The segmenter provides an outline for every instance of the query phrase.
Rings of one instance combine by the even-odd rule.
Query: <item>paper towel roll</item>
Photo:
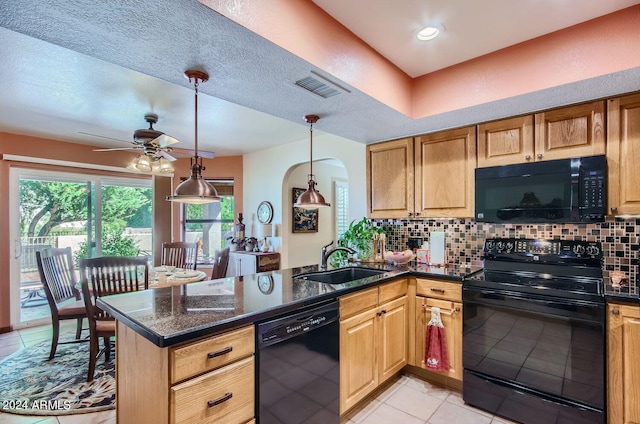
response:
[[[441,265],[445,264],[445,232],[438,231],[430,232],[430,263],[433,265]]]

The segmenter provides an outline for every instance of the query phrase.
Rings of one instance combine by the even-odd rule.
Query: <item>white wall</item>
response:
[[[320,248],[334,238],[333,227],[320,222],[318,233],[304,234],[291,234],[291,187],[306,187],[309,155],[309,140],[306,138],[301,141],[243,155],[243,198],[245,222],[250,233],[255,235],[256,210],[259,203],[265,200],[270,202],[274,208],[273,224],[276,237],[270,238],[275,250],[281,253],[281,268],[288,268],[304,264],[319,263]],[[332,175],[320,174],[320,172],[337,172],[336,168],[316,161],[324,159],[336,159],[344,165],[345,170],[339,178],[347,177],[349,184],[349,212],[350,220],[359,219],[366,215],[366,188],[365,145],[329,134],[321,134],[318,130],[314,130],[313,156],[314,160],[314,173],[318,182],[317,188],[328,200],[332,195],[331,181]],[[297,175],[296,166],[304,163],[307,167],[299,171],[303,177],[301,181],[292,182],[291,175]],[[331,219],[332,213],[326,210],[320,210],[320,219],[327,217]]]

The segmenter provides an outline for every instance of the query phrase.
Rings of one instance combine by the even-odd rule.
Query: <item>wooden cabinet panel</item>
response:
[[[418,278],[416,281],[416,294],[422,296],[448,300],[460,302],[462,298],[462,284],[460,283],[437,280]]]
[[[253,356],[187,381],[171,388],[170,404],[171,418],[170,423],[220,423],[220,422],[241,424],[246,422],[254,416],[255,374],[254,359]]]
[[[378,306],[378,287],[373,287],[373,288],[362,290],[352,294],[340,297],[340,319],[342,320],[350,317],[356,314]]]
[[[172,384],[223,366],[242,358],[253,355],[255,347],[254,327],[251,326],[223,334],[169,350],[170,364],[170,375]]]
[[[535,114],[535,150],[536,160],[548,160],[605,154],[605,131],[604,100],[589,103],[571,106]]]
[[[354,406],[368,394],[378,386],[378,375],[376,365],[376,352],[378,328],[377,309],[374,308],[341,322],[340,327],[340,408],[341,414]]]
[[[415,146],[416,174],[415,182],[416,204],[416,216],[423,217],[474,217],[474,173],[476,162],[476,127],[467,127],[425,135],[416,138]]]
[[[383,304],[379,307],[378,312],[380,319],[380,357],[378,363],[378,367],[379,383],[382,383],[399,371],[407,364],[408,354],[407,349],[408,345],[407,320],[407,295],[397,299]]]
[[[416,323],[415,346],[416,350],[415,355],[415,365],[428,370],[424,362],[426,343],[426,330],[431,317],[431,308],[436,307],[440,307],[441,318],[445,330],[450,369],[448,373],[443,373],[456,380],[462,381],[463,376],[462,359],[462,303],[424,297],[416,297]]]
[[[640,403],[636,402],[640,395],[640,364],[637,360],[637,355],[640,350],[640,309],[636,306],[612,304],[608,305],[607,321],[608,367],[607,371],[608,379],[607,395],[608,399],[608,422],[612,424],[628,424],[640,422]]]
[[[366,149],[367,158],[366,162],[367,180],[367,204],[370,218],[401,218],[408,217],[413,212],[414,204],[414,161],[413,138],[405,139],[368,145]]]
[[[608,199],[610,211],[614,214],[640,214],[640,166],[637,166],[640,162],[640,93],[615,99],[608,100],[608,134],[607,149],[608,185]]]
[[[406,279],[400,280],[383,284],[378,287],[379,293],[378,303],[382,304],[407,294],[408,286],[408,282]]]
[[[498,166],[517,163],[521,163],[534,156],[534,131],[533,115],[527,115],[478,125],[478,138],[477,142],[478,146],[478,167],[483,167]]]

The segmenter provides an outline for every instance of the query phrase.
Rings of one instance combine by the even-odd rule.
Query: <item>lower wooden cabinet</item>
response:
[[[255,402],[255,364],[254,357],[255,335],[253,325],[248,326],[215,336],[173,347],[161,348],[155,345],[122,323],[117,322],[117,373],[116,377],[117,407],[116,414],[118,423],[156,424],[213,423],[245,424],[254,420]]]
[[[607,387],[608,407],[608,423],[614,424],[640,423],[640,383],[640,363],[637,358],[640,351],[640,309],[637,305],[633,306],[613,303],[607,305],[607,321],[608,367],[607,371],[608,379]]]
[[[382,383],[402,369],[407,364],[408,340],[407,321],[408,317],[407,296],[407,280],[400,280],[348,295],[341,298],[340,344],[340,409],[341,415],[354,406]]]

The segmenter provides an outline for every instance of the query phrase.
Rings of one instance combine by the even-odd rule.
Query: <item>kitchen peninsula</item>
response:
[[[401,280],[436,279],[454,284],[478,269],[466,267],[437,268],[424,266],[388,268],[388,272],[351,283],[332,285],[293,278],[298,274],[317,271],[318,265],[274,271],[247,276],[208,281],[106,297],[98,300],[98,305],[117,318],[117,422],[158,423],[191,422],[225,416],[225,422],[252,422],[254,414],[255,332],[253,324],[274,317],[292,313],[308,306],[367,291],[374,287]],[[415,364],[415,348],[410,337],[403,363]],[[416,302],[408,300],[405,318],[407,322],[406,334],[414,334],[415,330],[407,319],[411,315]],[[403,296],[415,296],[415,282]]]

